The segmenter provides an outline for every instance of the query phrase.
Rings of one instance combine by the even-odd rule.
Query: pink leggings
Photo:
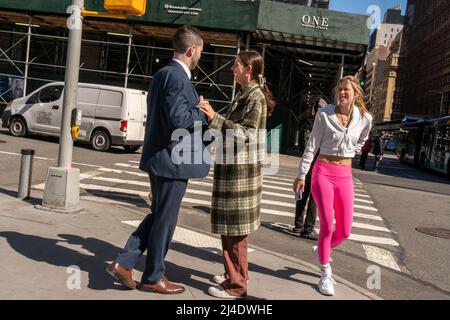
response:
[[[336,247],[349,237],[351,232],[353,215],[354,196],[351,166],[344,166],[325,162],[318,159],[315,163],[312,173],[312,178],[311,182],[312,194],[317,206],[320,220],[320,230],[318,240],[318,254],[320,264],[325,265],[329,263],[330,251]],[[333,209],[336,222],[336,227],[333,232]]]

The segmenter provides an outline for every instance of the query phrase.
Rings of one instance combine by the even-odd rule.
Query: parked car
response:
[[[395,140],[392,139],[387,141],[386,142],[384,146],[384,150],[387,151],[393,151],[395,152],[397,147],[399,144],[399,142]]]
[[[90,143],[93,149],[99,151],[107,151],[113,145],[123,146],[125,150],[132,152],[137,151],[143,143],[147,118],[147,109],[146,105],[147,91],[95,84],[79,83],[78,87],[76,107],[82,111],[82,116],[79,136],[77,141]],[[34,133],[53,136],[59,136],[62,116],[64,89],[64,82],[54,82],[45,85],[26,96],[12,101],[5,109],[2,116],[2,126],[8,128],[12,136],[24,136],[28,133]]]

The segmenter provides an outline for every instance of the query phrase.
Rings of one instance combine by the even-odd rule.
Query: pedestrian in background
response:
[[[371,138],[372,138],[369,134],[369,138],[366,141],[364,145],[361,150],[361,154],[359,164],[360,169],[362,170],[366,170],[366,164],[368,157],[369,154],[372,149],[373,146]]]
[[[310,186],[311,182],[311,170],[306,176],[304,192],[301,195],[301,199],[296,199],[294,225],[293,232],[297,234],[302,238],[312,240],[317,240],[317,234],[314,228],[317,217],[317,209],[316,204],[312,195]],[[313,120],[306,118],[303,125],[300,128],[300,137],[299,146],[300,156],[302,156],[306,147],[306,142],[304,138],[306,134],[311,132],[313,125]],[[327,102],[324,98],[320,98],[314,106],[311,116],[314,117],[317,113],[318,109],[326,106]],[[312,166],[314,165],[314,159]]]
[[[299,174],[293,184],[294,192],[304,191],[306,183],[305,179],[315,155],[320,148],[320,153],[314,165],[311,180],[312,193],[317,205],[320,222],[320,228],[317,248],[313,247],[314,251],[318,254],[321,272],[321,277],[319,283],[319,291],[325,295],[334,295],[335,291],[330,262],[331,249],[335,248],[348,238],[352,227],[354,199],[352,175],[352,159],[361,149],[368,137],[371,128],[372,118],[365,107],[363,91],[355,77],[347,76],[339,80],[335,90],[335,97],[336,105],[331,104],[319,110],[315,118],[314,125],[299,167]],[[333,231],[333,222],[334,218],[337,223]]]
[[[272,94],[265,83],[263,58],[257,51],[245,51],[238,54],[235,59],[232,69],[236,82],[240,85],[240,90],[230,106],[225,116],[216,113],[209,103],[201,103],[200,108],[205,114],[209,122],[209,128],[218,130],[223,138],[222,154],[227,154],[226,149],[234,149],[232,163],[217,162],[217,155],[214,171],[211,218],[212,233],[221,234],[225,273],[214,276],[213,281],[219,285],[208,288],[208,293],[215,297],[232,299],[246,296],[248,279],[248,235],[256,230],[260,224],[260,208],[262,189],[261,159],[258,155],[250,154],[249,144],[254,142],[249,141],[249,136],[255,136],[259,146],[259,132],[266,129],[266,116],[270,115],[275,105]],[[234,142],[246,141],[241,150]],[[231,133],[233,140],[224,138]],[[229,146],[227,140],[232,140]]]
[[[381,135],[380,134],[376,134],[373,140],[373,148],[372,152],[374,156],[374,164],[372,170],[373,171],[378,171],[378,167],[383,156],[383,139]]]
[[[175,33],[173,40],[174,53],[173,58],[167,65],[156,72],[151,85],[147,108],[150,121],[147,126],[139,168],[149,174],[152,196],[151,211],[130,236],[125,246],[119,253],[115,261],[108,266],[107,272],[133,290],[137,286],[132,277],[132,270],[138,262],[143,252],[147,250],[147,258],[139,289],[162,294],[178,294],[184,292],[185,288],[180,285],[170,282],[165,275],[165,257],[168,251],[177,222],[180,207],[187,188],[188,179],[205,177],[209,174],[210,165],[203,160],[199,163],[193,161],[197,149],[203,152],[205,147],[201,141],[196,141],[194,126],[196,121],[207,125],[205,116],[197,107],[201,99],[198,95],[191,81],[191,70],[195,69],[201,56],[203,48],[203,41],[198,29],[191,26],[181,26]],[[184,153],[188,153],[189,163],[174,161],[172,150],[181,144],[191,146],[183,149]],[[186,140],[172,141],[172,133],[178,129],[191,130]]]

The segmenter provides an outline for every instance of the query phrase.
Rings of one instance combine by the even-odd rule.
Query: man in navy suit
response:
[[[203,49],[203,41],[198,29],[191,26],[182,26],[176,32],[173,39],[174,56],[172,60],[155,74],[148,98],[148,121],[140,164],[140,169],[149,173],[152,196],[151,212],[132,234],[114,262],[107,269],[108,273],[132,289],[136,289],[136,283],[132,277],[132,271],[143,252],[147,249],[146,264],[140,286],[140,290],[166,294],[176,294],[184,292],[185,287],[169,282],[165,275],[165,258],[176,226],[182,199],[185,194],[189,178],[201,178],[208,175],[210,166],[208,159],[203,158],[204,145],[201,138],[201,130],[207,123],[203,114],[197,106],[201,100],[190,80],[192,71],[196,68]],[[182,141],[173,141],[178,137],[182,137]]]

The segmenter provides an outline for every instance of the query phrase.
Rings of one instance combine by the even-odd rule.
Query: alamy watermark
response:
[[[80,290],[81,288],[81,271],[79,267],[80,266],[72,265],[68,267],[67,266],[66,272],[69,276],[67,277],[66,284],[67,289],[72,290]]]
[[[200,164],[204,163],[211,164],[212,160],[211,154],[214,155],[214,163],[226,165],[237,164],[262,164],[262,173],[266,175],[273,175],[277,173],[279,168],[279,145],[281,130],[275,129],[268,132],[264,129],[244,129],[240,127],[225,130],[211,129],[203,131],[203,126],[201,121],[195,121],[193,130],[181,129],[174,130],[172,134],[171,139],[173,146],[171,152],[171,159],[174,164]],[[270,149],[268,153],[267,147],[270,143]]]
[[[67,7],[66,12],[70,14],[70,15],[66,22],[67,27],[69,30],[80,29],[82,28],[82,22],[81,9],[79,6],[75,5],[71,5]]]
[[[366,273],[371,275],[367,279],[366,285],[369,290],[380,290],[381,288],[381,268],[378,266],[374,265],[370,265],[367,269]]]
[[[367,25],[368,29],[374,29],[375,27],[380,28],[381,20],[381,8],[377,5],[370,5],[367,9],[366,13],[370,14],[370,16],[367,20]]]

